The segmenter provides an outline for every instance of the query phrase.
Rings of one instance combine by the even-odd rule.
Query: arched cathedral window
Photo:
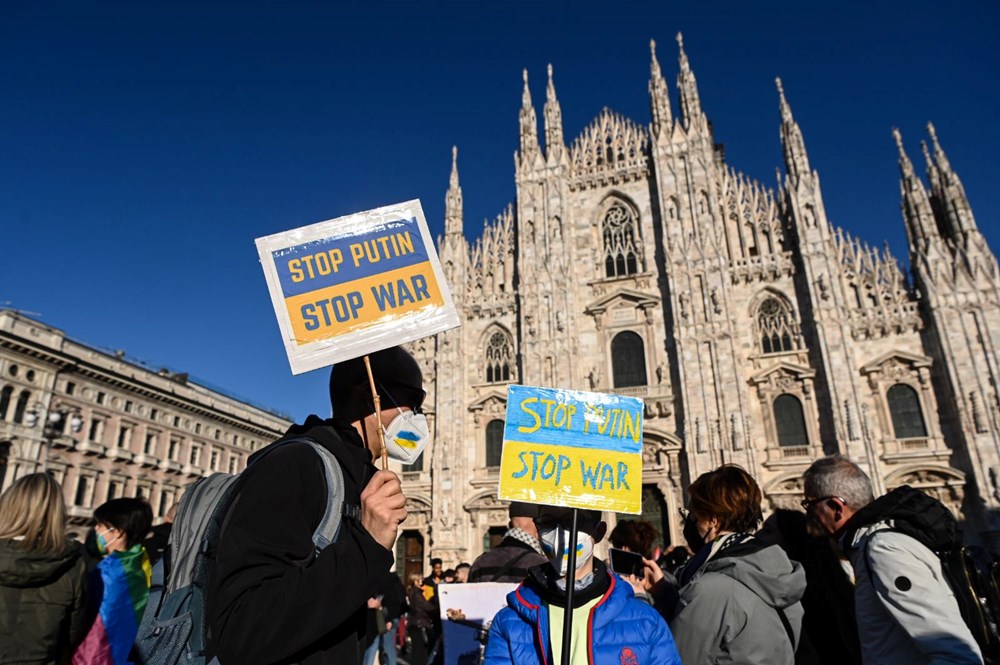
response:
[[[905,384],[895,384],[887,391],[887,400],[896,439],[919,438],[927,437],[927,433],[917,392],[911,387]]]
[[[618,277],[639,273],[638,234],[635,216],[627,208],[620,204],[614,204],[605,215],[602,226],[605,271],[607,277]]]
[[[486,464],[487,468],[498,468],[501,463],[503,440],[504,421],[499,419],[494,419],[489,422],[486,427]]]
[[[792,325],[792,314],[788,307],[775,298],[766,298],[759,307],[757,317],[757,324],[761,347],[764,354],[777,353],[794,350],[795,346],[794,341],[795,334]]]
[[[616,388],[647,385],[646,362],[643,340],[637,333],[629,331],[624,331],[615,336],[611,343],[611,354],[613,373],[613,384]]]
[[[808,446],[808,439],[802,405],[798,398],[790,394],[782,394],[777,397],[773,404],[773,409],[778,440],[778,445],[782,447],[795,447]]]
[[[486,351],[486,382],[491,383],[509,381],[511,377],[512,344],[509,336],[498,330],[490,336]]]

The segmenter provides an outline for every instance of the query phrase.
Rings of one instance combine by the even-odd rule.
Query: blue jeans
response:
[[[373,665],[376,654],[380,649],[384,655],[384,660],[381,661],[382,665],[397,665],[395,643],[395,637],[398,629],[399,619],[393,620],[390,630],[375,638],[365,651],[363,661],[364,665]]]

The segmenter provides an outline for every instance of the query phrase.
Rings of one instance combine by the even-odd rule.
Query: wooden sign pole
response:
[[[377,392],[370,364],[369,356],[367,354],[364,358],[364,363],[367,371],[375,409],[375,415],[377,423],[377,428],[380,446],[382,466],[382,470],[388,470],[388,454],[385,442],[385,433],[381,418],[380,397]]]

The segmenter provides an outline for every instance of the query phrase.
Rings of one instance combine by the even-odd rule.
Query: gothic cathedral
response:
[[[515,154],[516,199],[471,244],[465,236],[458,170],[453,161],[440,256],[464,325],[413,345],[430,384],[427,402],[434,447],[405,476],[410,513],[399,546],[411,567],[432,553],[451,565],[471,560],[498,539],[507,524],[506,507],[496,499],[506,388],[512,383],[620,393],[645,401],[643,509],[669,543],[681,541],[679,511],[689,481],[723,463],[738,463],[757,477],[765,496],[765,509],[799,506],[802,472],[818,457],[839,451],[861,464],[874,480],[876,495],[903,483],[918,487],[941,499],[963,519],[968,539],[1000,547],[1000,281],[996,258],[981,235],[962,186],[929,124],[930,146],[922,142],[929,188],[916,173],[898,134],[903,219],[908,233],[912,280],[890,254],[850,235],[827,220],[818,175],[810,167],[805,144],[781,85],[777,81],[785,171],[776,192],[727,165],[700,101],[696,80],[679,35],[679,113],[675,118],[653,43],[650,84],[651,123],[647,127],[606,109],[567,147],[550,65],[543,115],[544,150],[526,75],[520,114],[520,148]]]

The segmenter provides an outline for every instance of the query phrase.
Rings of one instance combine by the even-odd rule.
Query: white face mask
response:
[[[406,464],[414,463],[426,447],[430,441],[429,428],[426,418],[423,414],[410,411],[399,410],[399,414],[392,420],[384,432],[386,449],[389,458]]]
[[[560,576],[565,576],[568,569],[569,554],[568,549],[571,530],[564,527],[558,526],[538,533],[544,553],[558,571]],[[591,536],[583,532],[577,532],[577,547],[575,569],[579,570],[592,558],[594,550],[594,542]]]

